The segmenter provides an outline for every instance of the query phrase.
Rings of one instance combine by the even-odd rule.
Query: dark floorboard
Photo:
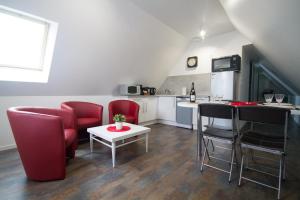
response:
[[[89,144],[80,145],[75,158],[67,163],[67,175],[65,180],[49,182],[35,182],[27,179],[23,170],[19,156],[16,150],[0,152],[0,199],[41,199],[45,200],[74,199],[153,199],[176,199],[180,200],[189,199],[220,199],[224,200],[241,199],[253,199],[257,200],[264,199],[276,199],[276,191],[248,182],[243,182],[241,187],[237,187],[238,177],[238,168],[234,168],[233,181],[228,185],[228,174],[209,168],[204,168],[204,172],[200,174],[200,165],[196,158],[196,133],[186,129],[157,124],[150,126],[153,130],[149,136],[149,152],[145,153],[144,142],[140,141],[118,149],[116,160],[116,168],[112,168],[110,149],[100,144],[96,144],[94,154],[89,153]],[[283,182],[282,199],[300,199],[300,129],[293,126],[290,131],[288,154],[287,180]],[[275,179],[247,172],[250,176],[258,177],[269,183],[276,183]],[[216,152],[224,156],[229,156],[229,154],[221,150]],[[225,167],[230,167],[225,164],[215,163]]]

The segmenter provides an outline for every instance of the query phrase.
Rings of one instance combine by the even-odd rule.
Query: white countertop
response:
[[[198,108],[198,105],[202,103],[208,103],[206,102],[198,102],[194,103],[188,102],[180,102],[179,101],[178,106],[182,107],[191,108]],[[291,109],[291,115],[300,115],[300,110],[296,109]],[[226,103],[224,102],[209,102],[212,103]],[[277,105],[276,107],[278,107]]]
[[[192,108],[198,108],[198,104],[200,103],[183,102],[178,102],[178,104],[177,105],[181,107]]]
[[[127,97],[135,98],[150,97],[190,97],[189,95],[185,95],[173,94],[157,94],[155,95],[124,95]],[[200,95],[195,98],[198,98],[209,97],[207,96],[209,95]]]

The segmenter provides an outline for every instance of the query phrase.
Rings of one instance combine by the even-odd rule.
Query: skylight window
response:
[[[0,6],[0,80],[9,81],[40,82],[47,82],[48,80],[54,47],[57,31],[57,23],[19,11],[2,6]]]

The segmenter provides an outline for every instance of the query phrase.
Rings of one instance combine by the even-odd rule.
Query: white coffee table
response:
[[[114,168],[115,166],[115,162],[116,148],[118,148],[134,142],[136,142],[140,140],[145,140],[146,152],[148,152],[148,134],[151,130],[150,128],[132,124],[126,123],[122,124],[125,126],[129,126],[131,129],[127,131],[123,132],[111,132],[107,130],[108,125],[109,126],[113,126],[113,124],[89,128],[87,130],[90,134],[90,146],[91,154],[93,151],[93,142],[94,140],[103,144],[111,148],[112,150],[112,163]],[[121,141],[119,145],[116,145],[117,141]],[[133,140],[127,141],[125,140],[128,139],[130,138]],[[134,138],[136,137],[134,136],[140,136],[138,137]]]

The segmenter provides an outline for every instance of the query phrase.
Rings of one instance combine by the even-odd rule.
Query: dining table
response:
[[[235,106],[243,106],[247,105],[256,106],[266,106],[284,108],[288,109],[291,111],[291,115],[298,116],[300,116],[300,104],[299,106],[290,104],[288,103],[279,103],[281,104],[275,103],[266,103],[246,102],[238,102],[220,101],[211,101],[207,102],[178,102],[177,106],[182,107],[188,108],[192,108],[197,109],[197,159],[200,159],[202,151],[202,142],[203,136],[201,133],[202,127],[200,127],[200,123],[198,123],[200,119],[199,104],[207,103],[224,104],[229,104]],[[210,121],[210,120],[211,119],[207,120]]]

